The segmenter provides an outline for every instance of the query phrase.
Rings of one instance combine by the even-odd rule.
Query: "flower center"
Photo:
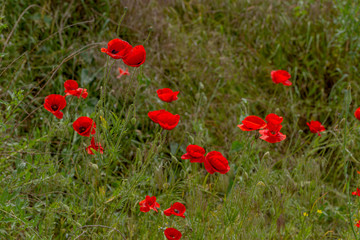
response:
[[[177,209],[174,209],[174,212],[178,214],[181,212]]]
[[[82,127],[79,128],[79,132],[82,133],[86,130],[86,128],[82,126]]]
[[[113,54],[116,54],[120,51],[117,51],[114,49],[110,52]]]
[[[52,105],[51,108],[53,111],[57,111],[59,109],[58,105]]]

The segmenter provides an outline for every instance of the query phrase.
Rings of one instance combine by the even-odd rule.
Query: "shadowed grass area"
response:
[[[360,151],[359,122],[352,114],[360,106],[359,53],[359,2],[347,0],[325,1],[196,0],[94,1],[5,0],[0,13],[0,97],[0,173],[0,239],[124,239],[164,239],[163,228],[174,227],[181,231],[184,239],[353,239],[358,230],[354,225],[359,217],[359,199],[351,194],[359,184],[359,157]],[[146,50],[146,62],[139,68],[128,68],[131,75],[118,78],[118,67],[127,68],[120,59],[115,62],[99,50],[111,39],[119,37],[134,45],[143,44]],[[271,144],[261,140],[258,133],[241,131],[237,126],[249,114],[264,118],[270,112],[284,117],[282,132],[288,136],[284,142]],[[189,144],[197,144],[209,151],[219,151],[228,159],[231,169],[227,174],[208,174],[202,164],[180,159]],[[50,94],[64,94],[64,81],[74,79],[90,93],[87,99],[68,97],[63,119],[59,120],[43,108],[44,98]],[[80,116],[91,116],[97,123],[96,139],[104,146],[104,154],[88,155],[85,150],[91,140],[75,133],[71,124]],[[185,219],[153,212],[143,213],[139,211],[139,203],[146,195],[155,196],[163,211],[177,200],[187,207]],[[163,131],[147,117],[147,112],[164,109],[181,116],[180,124],[171,131]],[[292,86],[275,85],[271,80],[270,72],[277,69],[287,70],[292,76]],[[155,93],[157,89],[167,87],[180,92],[178,100],[168,104],[160,101]],[[320,137],[310,132],[306,124],[311,120],[321,121],[327,130]],[[106,81],[105,101],[99,101]],[[127,11],[117,31],[126,6]]]

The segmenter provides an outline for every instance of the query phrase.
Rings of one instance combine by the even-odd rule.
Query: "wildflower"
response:
[[[143,46],[142,45],[138,45],[131,49],[131,50],[125,57],[124,55],[123,62],[127,65],[133,67],[138,67],[144,63],[146,58],[146,52]]]
[[[266,117],[267,124],[264,130],[260,130],[259,132],[262,136],[259,138],[271,143],[273,143],[280,142],[286,139],[286,135],[282,134],[280,131],[282,127],[281,122],[282,124],[283,118],[273,113],[269,114]]]
[[[79,117],[76,121],[73,122],[73,126],[74,130],[80,134],[82,136],[90,137],[90,134],[95,134],[96,130],[96,125],[94,121],[90,118],[85,116],[81,116],[83,117]]]
[[[304,212],[303,215],[305,217],[309,216],[308,215],[308,213]]]
[[[174,228],[169,228],[165,229],[164,233],[167,239],[170,240],[177,240],[181,239],[182,235],[181,232]]]
[[[121,78],[121,77],[126,75],[130,75],[129,71],[128,73],[128,68],[125,69],[127,70],[124,70],[120,68],[118,68],[119,72],[119,76],[118,74],[117,78]]]
[[[165,102],[169,102],[169,103],[178,99],[177,94],[178,96],[179,91],[174,92],[169,88],[165,88],[157,90],[158,97],[163,101]]]
[[[195,162],[201,163],[204,162],[205,158],[204,156],[205,152],[205,149],[199,146],[195,145],[188,145],[186,149],[187,153],[183,155],[182,155],[181,159],[190,159],[190,162],[194,163]]]
[[[360,196],[360,189],[358,188],[357,187],[356,191],[352,192],[352,195],[356,196]]]
[[[355,225],[357,228],[360,228],[360,219]]]
[[[252,115],[247,117],[243,120],[241,125],[238,125],[239,128],[244,131],[249,131],[258,130],[263,128],[266,126],[266,122],[262,119],[259,117]]]
[[[359,108],[358,107],[354,113],[354,115],[359,121],[360,119],[360,107]]]
[[[204,163],[205,169],[211,174],[218,172],[222,174],[226,174],[230,169],[230,167],[226,158],[219,152],[215,151],[211,151],[206,155]]]
[[[171,130],[176,127],[180,119],[180,116],[177,114],[175,115],[165,110],[158,110],[156,111],[152,111],[148,113],[149,118],[154,122],[159,124],[162,128],[167,130]]]
[[[318,214],[322,214],[322,210],[318,209],[317,212]]]
[[[45,98],[44,107],[47,110],[57,117],[58,119],[62,119],[63,118],[63,114],[60,110],[64,109],[66,105],[66,101],[64,96],[56,94],[51,94]]]
[[[283,85],[287,86],[291,86],[292,84],[293,83],[288,80],[292,77],[291,76],[287,71],[283,70],[276,70],[271,72],[272,81],[276,84],[282,83]]]
[[[103,148],[100,143],[95,143],[95,139],[93,136],[91,140],[91,145],[86,148],[87,153],[93,155],[94,155],[94,154],[93,150],[97,151],[99,150],[102,155],[103,153]]]
[[[324,126],[318,121],[310,121],[310,122],[306,124],[308,125],[311,132],[313,133],[317,133],[319,137],[320,135],[321,137],[320,132],[321,132],[326,130]]]
[[[178,202],[175,202],[171,207],[165,210],[164,209],[164,213],[167,217],[168,216],[174,215],[179,216],[183,218],[185,218],[184,214],[186,210],[185,206],[182,204]]]
[[[150,196],[146,196],[145,200],[143,200],[140,202],[139,203],[140,207],[140,211],[143,212],[150,212],[148,211],[153,210],[157,212],[158,212],[157,208],[161,208],[160,207],[159,203],[156,202],[156,198],[155,196],[151,197]]]
[[[101,51],[107,54],[112,58],[115,59],[119,59],[123,58],[132,50],[132,46],[127,42],[123,40],[119,39],[114,39],[108,42],[108,48],[101,48]]]
[[[72,95],[77,97],[78,98],[82,97],[83,98],[85,99],[88,95],[87,89],[79,88],[77,82],[73,80],[68,80],[64,82],[65,92],[65,96]]]

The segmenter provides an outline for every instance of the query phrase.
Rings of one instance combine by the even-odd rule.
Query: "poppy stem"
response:
[[[128,9],[126,6],[124,9],[124,12],[118,24],[116,33],[117,35],[115,36],[119,37],[120,28],[122,21],[125,16]]]

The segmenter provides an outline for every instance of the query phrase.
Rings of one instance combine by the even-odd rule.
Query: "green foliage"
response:
[[[0,13],[0,135],[0,239],[122,239],[122,234],[128,239],[162,239],[164,227],[175,227],[183,233],[184,239],[352,239],[355,219],[359,219],[359,199],[350,195],[359,183],[360,127],[352,112],[360,105],[359,56],[359,17],[360,4],[356,1],[277,1],[216,0],[156,1],[72,1],[18,0],[5,2]],[[143,44],[147,52],[146,63],[138,69],[129,69],[131,75],[117,79],[118,67],[125,68],[123,62],[110,60],[99,49],[117,36],[135,45]],[[272,112],[284,117],[283,133],[288,136],[284,142],[272,144],[260,140],[255,133],[242,132],[237,126],[248,114],[263,117]],[[231,170],[225,175],[207,173],[202,164],[195,164],[181,158],[188,144],[197,144],[209,151],[220,151],[228,158]],[[87,99],[68,97],[63,120],[58,120],[43,108],[44,99],[48,94],[64,94],[63,82],[68,79],[75,79],[90,93]],[[104,154],[88,155],[85,150],[91,140],[74,133],[72,122],[80,116],[91,116],[97,123],[96,139],[104,146]],[[138,203],[147,195],[156,196],[163,211],[177,200],[187,207],[186,220],[164,216],[159,213],[140,213]],[[166,109],[181,116],[180,124],[171,131],[163,131],[147,117],[148,111]],[[293,85],[288,87],[273,84],[269,73],[276,68],[291,72]],[[180,91],[178,101],[168,104],[159,101],[155,90],[166,87]],[[321,121],[328,130],[320,137],[309,132],[306,123],[311,120]],[[116,36],[124,7],[128,8]]]

